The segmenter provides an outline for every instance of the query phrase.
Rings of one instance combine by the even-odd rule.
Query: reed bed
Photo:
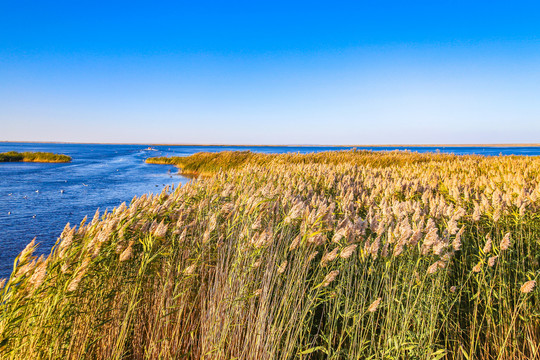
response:
[[[33,240],[16,259],[11,277],[0,283],[0,358],[5,359],[491,359],[540,359],[540,294],[536,285],[540,274],[540,159],[535,157],[485,157],[392,152],[376,153],[350,151],[307,155],[263,155],[230,152],[211,156],[250,158],[224,170],[222,164],[212,166],[213,174],[178,188],[167,188],[159,195],[138,197],[108,213],[99,213],[74,228],[68,224],[48,256],[35,258]],[[194,164],[206,154],[183,159]]]
[[[161,164],[174,165],[180,168],[183,175],[190,176],[211,176],[217,172],[239,168],[249,164],[268,167],[278,165],[303,164],[319,164],[336,165],[345,163],[359,165],[366,165],[375,164],[379,167],[394,165],[438,161],[447,161],[457,158],[451,154],[439,154],[435,159],[431,154],[403,151],[397,151],[377,152],[354,149],[350,151],[337,151],[300,154],[291,153],[278,155],[272,154],[254,153],[250,151],[201,152],[185,157],[149,157],[146,162],[152,164]]]
[[[24,152],[20,153],[15,151],[0,153],[0,162],[34,162],[57,163],[71,162],[71,157],[61,154],[57,154],[45,152]]]

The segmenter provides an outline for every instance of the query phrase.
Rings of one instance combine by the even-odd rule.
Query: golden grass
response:
[[[219,154],[199,154],[172,162],[190,170],[214,175],[156,195],[134,198],[129,206],[122,205],[111,213],[97,214],[77,228],[68,225],[48,257],[33,257],[34,242],[18,256],[11,276],[0,291],[0,356],[4,359],[74,359],[87,358],[140,359],[538,359],[540,355],[539,269],[540,249],[540,159],[535,157],[485,157],[406,153],[334,152],[306,155],[266,155],[231,152]]]
[[[394,165],[419,163],[436,161],[437,162],[454,160],[457,156],[450,154],[441,154],[436,157],[431,154],[425,154],[413,152],[398,151],[384,152],[376,152],[364,150],[345,150],[343,151],[333,151],[303,154],[271,154],[255,153],[248,151],[201,152],[185,157],[156,157],[148,158],[145,162],[153,164],[165,164],[174,165],[180,168],[183,175],[190,176],[210,176],[219,171],[225,171],[242,167],[248,164],[268,167],[281,165],[302,164],[325,164],[329,165],[348,164],[372,166],[377,166],[381,167]],[[477,156],[470,156],[470,158],[480,158]]]
[[[57,154],[45,152],[23,152],[21,153],[13,151],[8,152],[0,153],[0,162],[32,162],[55,163],[63,163],[71,161],[71,157],[61,154]]]

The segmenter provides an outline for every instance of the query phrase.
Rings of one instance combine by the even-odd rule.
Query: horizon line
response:
[[[163,143],[121,142],[85,142],[63,141],[23,141],[1,140],[0,143],[27,143],[50,144],[64,144],[99,145],[125,145],[170,146],[202,146],[229,147],[329,147],[341,147],[345,148],[356,147],[540,147],[540,143],[503,143],[481,144],[356,144],[334,145],[310,144],[237,144],[215,143]]]

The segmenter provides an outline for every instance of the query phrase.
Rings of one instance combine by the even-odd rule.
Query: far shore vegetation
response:
[[[155,164],[173,165],[179,168],[182,175],[189,176],[210,176],[221,170],[226,171],[240,168],[247,165],[261,165],[305,164],[311,163],[318,164],[334,165],[345,163],[360,165],[367,165],[376,161],[379,166],[401,165],[435,161],[448,161],[456,159],[456,155],[450,154],[439,154],[435,159],[432,153],[421,153],[398,150],[394,151],[384,151],[358,150],[333,151],[301,154],[296,153],[280,154],[281,155],[258,153],[245,151],[200,152],[189,156],[179,157],[152,157],[147,159],[146,163]]]
[[[33,162],[56,163],[62,163],[69,162],[72,160],[70,156],[45,152],[24,152],[20,153],[15,151],[0,153],[0,162]]]

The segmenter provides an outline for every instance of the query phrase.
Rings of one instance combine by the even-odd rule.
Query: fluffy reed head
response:
[[[339,256],[344,259],[346,259],[350,257],[354,252],[356,249],[358,245],[357,244],[353,244],[346,247],[341,251]]]
[[[520,287],[520,292],[526,294],[532,292],[535,287],[536,283],[536,281],[534,280],[530,280],[526,282]]]
[[[133,253],[133,247],[134,241],[130,241],[128,245],[119,256],[119,261],[122,262],[129,260],[132,257]]]
[[[382,299],[383,298],[379,297],[372,303],[370,305],[367,310],[369,312],[374,312],[378,309]]]
[[[501,251],[508,250],[511,244],[510,236],[511,236],[510,232],[509,232],[505,234],[505,235],[501,241],[500,246]]]
[[[334,281],[339,273],[339,270],[334,270],[332,271],[326,275],[322,283],[323,287],[327,287],[328,286]]]

